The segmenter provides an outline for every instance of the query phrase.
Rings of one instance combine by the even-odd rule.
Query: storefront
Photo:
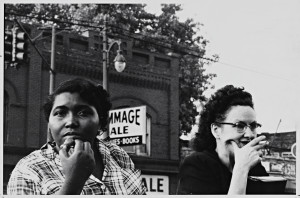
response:
[[[148,189],[148,194],[175,194],[176,190],[179,159],[179,115],[179,82],[178,78],[179,64],[178,55],[170,53],[166,54],[147,51],[135,47],[133,39],[122,37],[122,41],[126,44],[123,49],[127,63],[126,69],[121,73],[116,72],[113,67],[108,67],[109,79],[109,91],[112,104],[112,110],[127,108],[132,109],[143,107],[143,116],[139,110],[128,111],[113,118],[112,122],[124,121],[127,125],[117,126],[111,130],[110,135],[123,148],[129,153],[137,168],[141,169],[144,182]],[[32,151],[41,147],[47,140],[47,123],[44,118],[41,111],[44,100],[48,94],[49,86],[49,72],[45,62],[33,47],[29,45],[29,62],[17,70],[10,67],[4,70],[4,153],[3,158],[4,192],[6,192],[6,185],[11,171],[20,159]],[[102,84],[102,65],[101,52],[94,47],[102,45],[98,32],[91,32],[86,36],[64,33],[60,34],[57,40],[56,53],[56,71],[54,87],[57,87],[60,82],[76,77],[86,78]],[[38,42],[36,46],[46,60],[50,62],[51,37],[44,35],[38,27],[29,26],[31,39],[41,35],[45,36],[42,42]],[[140,117],[144,120],[142,133],[133,134],[139,129],[131,129],[131,124],[141,124]],[[125,137],[118,139],[120,135]]]

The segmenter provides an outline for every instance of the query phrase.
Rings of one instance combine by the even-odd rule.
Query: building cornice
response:
[[[170,87],[170,77],[166,77],[166,75],[158,74],[154,72],[147,70],[143,70],[143,71],[139,68],[135,66],[129,65],[127,69],[123,72],[119,73],[110,68],[109,69],[109,78],[110,82],[131,85],[145,88],[163,90],[169,91]],[[102,80],[102,65],[100,61],[97,62],[93,60],[87,58],[83,59],[78,59],[75,57],[60,55],[57,58],[55,69],[55,72],[60,73],[81,76]],[[47,56],[45,56],[49,59],[50,53],[44,52]],[[43,69],[47,71],[47,67],[44,66]]]

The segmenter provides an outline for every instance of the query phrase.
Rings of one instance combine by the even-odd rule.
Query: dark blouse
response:
[[[231,180],[232,174],[227,167],[222,164],[216,152],[214,151],[205,151],[201,152],[195,152],[185,158],[180,167],[179,174],[179,179],[177,191],[177,194],[227,194],[228,192]],[[260,163],[251,169],[248,175],[251,176],[268,176],[268,174],[263,166]],[[252,180],[248,179],[247,184],[246,194],[262,194],[261,190],[257,186],[252,184]]]

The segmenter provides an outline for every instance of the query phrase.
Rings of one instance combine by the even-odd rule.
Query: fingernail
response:
[[[259,144],[264,144],[268,145],[270,143],[267,141],[260,141]]]

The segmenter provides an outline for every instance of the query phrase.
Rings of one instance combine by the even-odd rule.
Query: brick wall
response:
[[[133,47],[133,40],[122,38],[127,64],[125,70],[121,73],[116,72],[112,64],[109,68],[109,87],[113,108],[124,105],[128,106],[132,106],[146,105],[148,113],[152,116],[151,147],[151,159],[157,159],[170,160],[170,163],[166,163],[172,170],[170,177],[171,192],[174,192],[177,167],[179,156],[178,142],[179,126],[178,118],[179,106],[178,90],[179,84],[178,78],[179,64],[178,55],[174,54],[169,55],[160,53],[155,53]],[[45,98],[48,94],[49,90],[49,75],[48,66],[41,58],[34,49],[30,46],[29,63],[18,70],[11,68],[7,68],[4,72],[4,87],[8,101],[8,113],[5,120],[7,128],[4,147],[4,173],[7,179],[9,172],[19,159],[33,150],[38,148],[46,142],[47,138],[47,124],[43,116],[42,107]],[[96,32],[89,32],[90,37],[85,37],[68,33],[62,33],[57,36],[57,43],[55,87],[61,82],[70,78],[79,77],[87,78],[99,83],[102,83],[102,46],[101,39]],[[44,56],[46,61],[50,63],[51,39],[44,39],[36,43],[38,48]],[[146,157],[141,160],[137,160],[138,166],[143,167],[143,163],[156,168],[148,169],[152,174],[164,168],[150,163],[157,163],[150,160],[145,163]],[[41,33],[36,27],[32,27],[31,32],[32,39]],[[110,55],[110,63],[115,55]],[[52,35],[48,33],[43,36]],[[142,58],[144,62],[138,61]],[[5,186],[7,181],[3,181]],[[142,57],[148,57],[146,60]]]

